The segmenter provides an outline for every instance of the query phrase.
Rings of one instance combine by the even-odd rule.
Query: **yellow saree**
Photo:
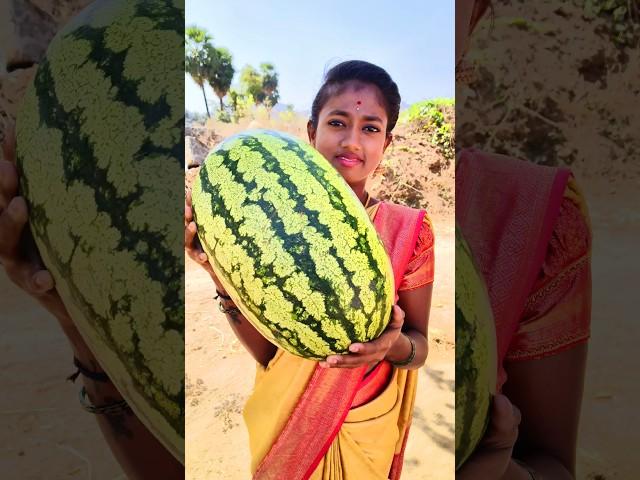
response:
[[[258,366],[254,391],[248,400],[243,413],[247,425],[252,459],[251,470],[254,479],[373,480],[398,479],[401,471],[402,457],[411,420],[417,380],[417,371],[394,369],[374,399],[353,408],[355,395],[375,376],[376,370],[365,378],[366,366],[356,369],[321,369],[315,361],[303,359],[280,350],[265,369]],[[424,212],[389,204],[377,204],[368,211],[393,263],[396,290],[416,288],[433,281],[433,236]]]

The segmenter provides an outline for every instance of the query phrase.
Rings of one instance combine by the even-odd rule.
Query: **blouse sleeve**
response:
[[[572,178],[567,185],[561,205],[560,212],[549,243],[543,265],[528,299],[517,330],[505,359],[513,361],[540,358],[558,353],[580,343],[587,341],[590,335],[591,301],[591,231],[585,202],[575,182]]]
[[[409,262],[398,291],[406,291],[416,289],[424,286],[433,282],[434,276],[434,237],[431,222],[427,215],[425,215],[415,248],[412,256]]]

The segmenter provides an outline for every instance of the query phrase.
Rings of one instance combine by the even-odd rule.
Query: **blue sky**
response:
[[[204,27],[212,34],[214,46],[230,49],[236,71],[235,84],[243,65],[250,64],[257,68],[260,63],[268,61],[274,64],[279,75],[280,103],[293,104],[297,111],[308,111],[314,96],[321,84],[324,72],[342,60],[361,59],[375,63],[386,69],[398,85],[404,103],[408,104],[428,98],[454,96],[454,1],[374,0],[362,2],[343,0],[308,1],[304,0],[224,0],[213,2],[209,0],[186,0],[186,24]],[[187,76],[185,97],[187,111],[205,111],[200,88]],[[218,105],[218,99],[208,87],[207,95],[211,105]]]

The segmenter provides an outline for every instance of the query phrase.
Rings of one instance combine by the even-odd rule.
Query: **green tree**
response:
[[[253,99],[256,105],[262,104],[264,100],[264,94],[262,90],[262,77],[255,68],[250,65],[246,65],[242,70],[240,74],[240,83],[242,92],[246,95],[250,95]]]
[[[250,94],[253,98],[257,106],[263,105],[269,110],[279,101],[278,84],[278,75],[273,64],[264,62],[260,66],[260,72],[250,65],[245,66],[241,72],[240,79],[241,87],[244,93]]]
[[[232,62],[232,55],[226,48],[218,48],[212,47],[215,51],[211,56],[216,58],[216,62],[209,71],[207,79],[213,90],[219,98],[220,106],[220,111],[224,111],[223,97],[226,96],[230,88],[235,71]]]
[[[200,86],[204,98],[207,115],[210,118],[210,113],[205,92],[204,85],[210,75],[210,72],[217,62],[216,51],[212,44],[212,36],[205,30],[196,26],[191,26],[186,28],[185,33],[185,71],[189,74],[196,84]]]
[[[264,95],[264,99],[263,102],[269,111],[272,107],[276,105],[279,99],[278,84],[278,75],[273,64],[265,62],[260,65],[261,75],[262,91]]]
[[[244,118],[244,117],[249,115],[251,108],[254,103],[253,97],[249,93],[244,94],[237,90],[233,88],[229,90],[230,105],[233,115],[233,119],[235,123],[239,122],[240,118]]]

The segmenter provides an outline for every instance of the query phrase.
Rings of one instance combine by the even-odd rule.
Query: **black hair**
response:
[[[324,82],[316,95],[312,105],[310,122],[316,129],[318,125],[318,118],[321,110],[331,96],[342,93],[349,82],[357,82],[376,86],[381,94],[381,100],[387,114],[388,120],[386,133],[389,134],[395,127],[399,114],[401,99],[397,85],[383,68],[365,61],[353,60],[343,62],[333,67],[326,73]]]

